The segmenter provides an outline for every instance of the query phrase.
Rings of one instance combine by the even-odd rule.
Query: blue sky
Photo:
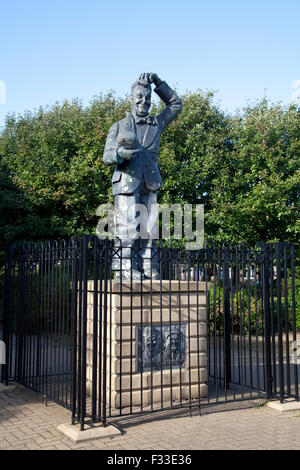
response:
[[[293,82],[300,79],[300,0],[154,0],[150,1],[140,0],[64,0],[38,1],[12,0],[1,3],[0,37],[1,53],[0,79],[6,84],[6,104],[0,104],[0,127],[4,122],[5,115],[9,112],[21,113],[65,99],[80,98],[86,105],[93,96],[113,89],[120,98],[129,92],[131,84],[141,72],[154,72],[180,91],[201,89],[217,90],[216,99],[223,109],[233,112],[251,102],[266,95],[273,101],[281,101],[286,105],[297,90],[292,88]]]

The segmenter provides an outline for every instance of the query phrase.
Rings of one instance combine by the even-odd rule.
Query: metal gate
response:
[[[209,372],[213,385],[211,392],[216,401],[222,400],[232,400],[257,397],[278,398],[282,403],[285,398],[292,397],[299,401],[298,375],[300,362],[297,358],[297,346],[300,342],[300,331],[299,315],[296,311],[295,298],[295,249],[293,244],[285,243],[275,243],[271,244],[257,244],[253,250],[245,245],[234,247],[224,245],[221,249],[213,248],[208,257],[212,285],[209,294],[208,308],[209,334],[208,344]]]
[[[107,423],[107,419],[174,408],[201,409],[209,404],[262,397],[284,399],[291,396],[299,400],[297,345],[300,327],[295,302],[295,260],[294,245],[288,243],[258,244],[252,249],[245,245],[217,247],[209,244],[199,251],[187,251],[174,241],[167,249],[161,245],[153,247],[151,257],[159,267],[160,280],[155,281],[140,279],[118,284],[120,304],[114,309],[112,297],[115,289],[113,265],[116,259],[122,267],[122,250],[107,240],[100,240],[94,236],[84,236],[65,241],[13,246],[7,251],[5,271],[5,304],[3,330],[3,340],[6,345],[6,364],[1,370],[2,381],[15,380],[72,411],[72,423],[81,422],[81,430],[88,421]],[[199,332],[205,327],[208,378],[204,375],[203,352],[203,337],[199,339]],[[184,332],[196,327],[198,340],[192,339],[194,345],[184,343]],[[188,370],[196,391],[196,399],[191,386],[186,386],[184,371],[187,363],[194,365]],[[128,261],[139,258],[139,247],[133,248]],[[112,380],[112,367],[118,368],[118,379],[116,383]],[[112,318],[119,317],[118,329],[112,330]],[[186,305],[182,304],[180,293],[185,288]],[[208,395],[201,392],[204,381],[208,388]],[[112,352],[119,347],[116,362]],[[175,345],[179,350],[179,355],[171,349]],[[147,347],[150,359],[143,355]],[[114,335],[119,335],[117,347]],[[162,327],[163,314],[167,319]],[[148,330],[145,325],[146,314]]]

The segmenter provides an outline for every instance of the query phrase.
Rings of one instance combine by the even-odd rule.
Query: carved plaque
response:
[[[158,371],[156,370],[185,367],[185,324],[174,324],[170,326],[169,324],[160,324],[162,325],[142,326],[137,326],[137,371]]]

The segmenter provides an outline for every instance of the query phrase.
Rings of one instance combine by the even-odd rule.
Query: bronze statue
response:
[[[154,73],[143,73],[132,86],[132,108],[125,118],[113,124],[108,134],[104,151],[103,159],[106,164],[115,166],[112,183],[115,207],[115,228],[116,246],[120,246],[121,259],[114,258],[113,267],[115,278],[126,280],[146,278],[159,279],[159,275],[157,263],[151,255],[152,240],[157,238],[155,231],[156,224],[151,219],[151,208],[157,204],[157,192],[162,185],[158,162],[160,135],[168,125],[182,109],[182,102],[172,89]],[[142,231],[148,235],[142,239],[136,229],[136,204],[143,204],[146,208],[148,216]],[[166,106],[161,113],[155,116],[150,116],[149,112],[151,104],[151,84],[155,85],[154,92],[165,102]]]

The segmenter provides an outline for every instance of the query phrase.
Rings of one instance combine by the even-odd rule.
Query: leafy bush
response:
[[[257,241],[297,241],[300,229],[299,206],[300,109],[298,105],[283,106],[269,103],[265,100],[244,109],[242,113],[232,116],[225,113],[213,102],[213,93],[197,91],[183,95],[183,110],[162,135],[159,161],[164,185],[158,194],[160,203],[205,204],[205,236],[218,242],[230,241],[236,243],[244,241],[253,246]],[[99,204],[113,201],[111,182],[113,168],[105,165],[102,160],[103,151],[108,130],[114,122],[124,117],[130,106],[129,98],[117,99],[111,93],[96,98],[85,108],[78,99],[20,115],[8,115],[4,129],[0,134],[0,251],[11,243],[28,240],[53,240],[86,233],[95,233],[97,222],[96,209]],[[152,112],[157,113],[165,106],[161,103],[154,106]],[[300,297],[298,283],[296,291],[297,305]],[[0,272],[0,281],[3,285],[3,272]]]
[[[235,292],[230,301],[231,331],[245,335],[250,333],[251,335],[264,334],[263,300],[260,290],[258,288],[256,297],[253,285],[250,290],[250,297],[246,288],[242,289],[239,293]],[[210,315],[209,328],[210,334],[214,334],[214,330],[218,335],[224,333],[223,287],[221,286],[216,292],[215,301],[214,298],[214,288],[211,284],[209,296],[209,307]],[[292,331],[294,322],[292,308],[292,298],[291,283],[289,280],[288,285],[287,308],[285,300],[284,285],[282,284],[281,310],[282,328],[285,333],[286,330],[286,311],[287,313],[287,322],[289,331]],[[273,293],[273,300],[270,296],[270,306],[274,331],[278,333],[278,307],[276,293],[276,286],[274,286]],[[295,299],[296,329],[300,332],[300,280],[295,281]],[[216,305],[216,315],[213,314],[214,310],[214,302]]]
[[[266,100],[244,110],[240,115],[229,116],[213,103],[213,94],[198,92],[182,95],[183,110],[162,135],[159,161],[164,186],[159,192],[159,202],[172,204],[176,203],[205,204],[205,229],[207,237],[223,242],[229,240],[234,242],[245,241],[253,245],[258,241],[296,240],[299,232],[299,183],[300,129],[299,108],[294,105],[287,107],[269,104]],[[96,209],[99,204],[112,202],[111,180],[113,168],[105,165],[102,160],[103,151],[108,130],[114,122],[124,117],[130,106],[128,98],[117,100],[111,93],[94,99],[86,108],[80,101],[65,102],[33,113],[27,112],[20,116],[9,115],[0,137],[0,242],[3,246],[16,241],[62,238],[85,233],[94,233],[97,224]],[[153,113],[159,112],[164,105],[153,106]]]

